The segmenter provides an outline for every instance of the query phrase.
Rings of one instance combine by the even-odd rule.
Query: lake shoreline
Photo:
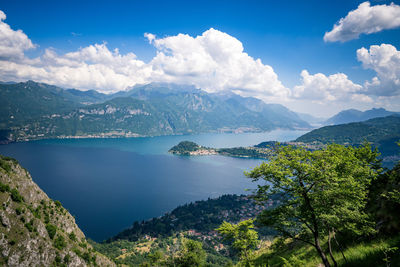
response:
[[[53,199],[57,200],[76,217],[77,223],[87,236],[98,241],[108,238],[128,227],[134,222],[157,217],[185,203],[217,197],[224,194],[244,194],[246,189],[256,186],[249,179],[245,179],[244,172],[262,163],[259,159],[225,157],[217,155],[206,155],[199,157],[174,157],[167,153],[168,149],[183,140],[191,140],[212,147],[246,146],[268,140],[291,140],[304,133],[295,131],[273,131],[266,133],[216,134],[180,135],[131,138],[92,138],[70,139],[44,139],[13,143],[0,146],[0,153],[17,159],[32,175],[34,181]]]

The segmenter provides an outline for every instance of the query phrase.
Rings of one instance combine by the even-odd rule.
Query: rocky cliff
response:
[[[116,266],[113,262],[103,255],[97,252],[87,242],[85,236],[76,224],[73,216],[63,207],[59,201],[52,201],[32,180],[30,174],[13,159],[0,156],[0,200],[2,204],[0,211],[0,265],[11,266]]]

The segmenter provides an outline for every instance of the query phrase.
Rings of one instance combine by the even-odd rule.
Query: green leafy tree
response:
[[[389,234],[387,235],[398,233],[400,230],[400,212],[399,214],[400,206],[400,162],[394,168],[378,176],[378,178],[373,181],[370,187],[368,209],[369,212],[375,216],[375,221],[380,223],[377,227],[380,233]]]
[[[149,253],[147,256],[147,257],[150,261],[152,265],[156,265],[160,260],[164,259],[165,256],[164,255],[160,250],[157,250],[152,253]]]
[[[203,250],[202,245],[200,242],[193,240],[185,238],[182,238],[181,242],[182,242],[181,248],[179,252],[178,251],[178,255],[174,260],[174,266],[187,267],[194,267],[199,266],[197,267],[203,266],[205,265],[206,255],[205,251]]]
[[[332,144],[321,150],[311,151],[301,148],[295,148],[291,146],[278,146],[270,161],[263,163],[246,174],[255,181],[266,181],[259,185],[255,193],[255,198],[262,202],[266,201],[273,195],[280,194],[283,199],[283,203],[275,208],[263,212],[259,217],[259,223],[272,227],[285,237],[289,237],[293,239],[302,241],[314,247],[317,251],[324,265],[331,266],[324,250],[321,245],[321,239],[328,236],[332,237],[336,231],[349,231],[356,234],[362,234],[369,233],[374,231],[369,215],[364,211],[367,199],[368,187],[380,170],[377,158],[378,154],[376,150],[372,150],[369,144],[365,144],[357,148]],[[329,253],[335,266],[336,264],[329,242]]]
[[[224,239],[232,241],[232,246],[240,252],[241,259],[244,260],[246,266],[250,265],[250,251],[256,248],[258,243],[258,233],[254,229],[253,218],[248,220],[242,221],[237,224],[232,224],[224,221],[218,229],[216,229],[224,238]]]

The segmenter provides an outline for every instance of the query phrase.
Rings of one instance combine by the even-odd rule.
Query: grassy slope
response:
[[[369,267],[386,266],[385,259],[389,259],[391,267],[400,266],[400,235],[393,237],[375,239],[371,241],[366,241],[355,243],[346,247],[344,250],[344,254],[347,260],[347,264],[339,250],[334,251],[334,256],[339,266],[354,267]],[[268,248],[259,250],[254,264],[257,266],[262,266],[267,263],[271,266],[319,266],[321,261],[315,249],[312,247],[303,243],[286,240],[285,243],[279,246],[276,242]],[[390,252],[389,249],[395,247],[399,249]],[[323,246],[327,247],[326,241]],[[330,262],[332,263],[331,259],[329,258]]]

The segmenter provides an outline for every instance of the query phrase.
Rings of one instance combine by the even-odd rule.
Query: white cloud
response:
[[[153,82],[170,82],[182,84],[191,84],[210,92],[231,91],[244,96],[253,96],[268,100],[284,100],[290,95],[290,90],[282,85],[272,67],[262,63],[260,59],[254,59],[244,52],[242,43],[234,37],[214,29],[209,29],[199,36],[194,37],[183,34],[157,39],[154,34],[146,33],[145,36],[157,50],[157,55],[148,63],[138,60],[135,54],[129,53],[122,55],[117,49],[110,51],[105,43],[87,46],[76,51],[64,54],[59,54],[53,49],[45,49],[44,54],[36,58],[29,58],[24,55],[24,51],[35,47],[27,36],[20,31],[14,31],[4,22],[5,14],[0,12],[0,38],[0,79],[20,81],[30,79],[66,87],[74,87],[80,89],[95,89],[105,92],[114,92],[138,84]],[[9,58],[17,58],[12,65]]]
[[[30,79],[41,82],[53,84],[69,88],[72,87],[80,89],[97,89],[103,92],[112,92],[125,89],[133,84],[140,83],[146,83],[151,73],[151,67],[147,66],[144,62],[137,60],[135,55],[131,53],[125,55],[121,55],[118,50],[110,51],[105,44],[96,44],[80,49],[75,52],[59,55],[53,49],[46,49],[42,56],[34,59],[25,58],[19,62],[0,61],[0,77],[4,80],[13,80],[18,81]]]
[[[151,44],[156,38],[157,37],[153,34],[149,33],[145,33],[144,35],[145,39],[146,37]]]
[[[325,42],[334,42],[338,41],[343,42],[358,38],[360,34],[369,34],[378,32],[387,29],[391,29],[400,27],[400,6],[393,3],[389,5],[380,5],[370,6],[370,2],[364,2],[359,5],[357,9],[349,12],[345,18],[341,18],[338,23],[334,25],[333,29],[329,32],[325,32],[324,39]]]
[[[14,61],[22,59],[24,56],[24,51],[30,49],[34,48],[35,46],[27,36],[27,35],[20,30],[15,31],[11,29],[9,25],[4,22],[6,16],[4,12],[0,10],[0,60],[7,60]]]
[[[181,34],[160,39],[148,35],[149,41],[153,43],[158,50],[157,54],[150,63],[154,70],[153,79],[159,81],[165,81],[179,83],[191,83],[209,92],[232,91],[243,96],[254,96],[270,100],[274,98],[283,99],[289,96],[290,90],[284,87],[271,66],[263,64],[260,59],[254,59],[244,52],[243,46],[241,42],[235,38],[225,33],[211,28],[195,38],[185,34]]]
[[[301,72],[302,82],[291,90],[283,85],[272,67],[262,63],[261,59],[255,59],[244,52],[243,44],[237,39],[223,32],[211,28],[200,35],[195,37],[185,34],[159,38],[149,32],[144,35],[156,49],[158,54],[149,62],[144,62],[138,59],[134,53],[121,54],[118,49],[110,50],[106,43],[90,45],[68,53],[61,54],[51,48],[45,49],[40,57],[32,58],[26,57],[25,51],[36,47],[21,30],[15,31],[4,22],[6,15],[0,11],[0,80],[24,81],[29,79],[69,88],[86,89],[95,89],[102,92],[115,92],[137,84],[156,82],[168,82],[182,84],[190,84],[212,93],[229,91],[244,96],[253,96],[269,102],[302,103],[307,107],[312,103],[325,108],[327,103],[342,107],[355,102],[366,105],[372,101],[371,94],[382,95],[399,95],[400,59],[399,52],[392,45],[371,46],[370,50],[362,48],[357,51],[357,55],[364,67],[377,71],[377,76],[365,83],[364,87],[351,81],[345,74],[339,73],[327,76],[321,73],[310,75],[306,69]],[[385,104],[399,98],[382,98],[378,100]]]
[[[361,94],[362,86],[354,83],[343,73],[339,73],[327,76],[321,73],[319,73],[312,75],[306,69],[301,72],[302,81],[301,85],[298,85],[293,88],[293,97],[298,99],[309,100],[316,103],[322,103],[334,101],[344,101],[355,100],[365,102],[373,101],[368,96]]]
[[[369,94],[373,94],[379,96],[391,96],[400,95],[400,52],[393,46],[389,44],[383,44],[379,45],[372,45],[369,50],[363,47],[363,48],[357,50],[357,58],[362,64],[364,68],[370,69],[374,70],[377,74],[371,81],[367,81],[364,85],[365,89]]]

